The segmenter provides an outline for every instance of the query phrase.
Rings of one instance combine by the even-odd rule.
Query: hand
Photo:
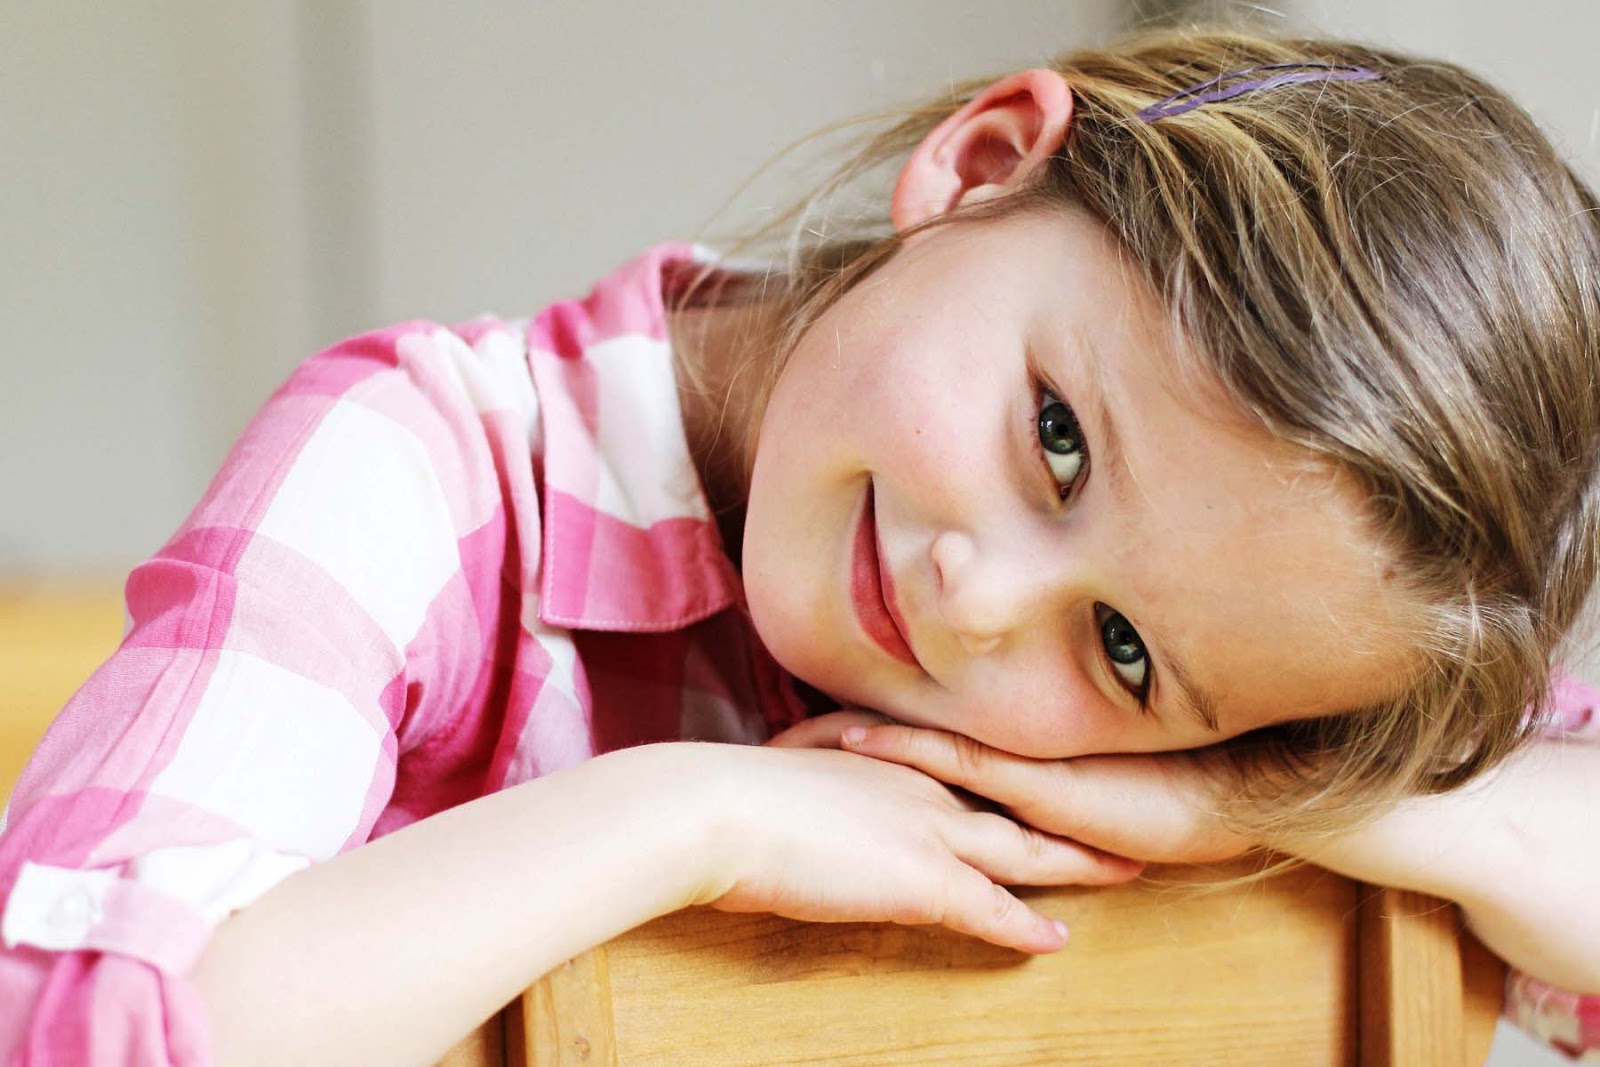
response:
[[[1110,884],[1136,877],[1143,866],[1062,840],[977,806],[921,772],[845,752],[789,747],[748,748],[702,745],[690,773],[712,787],[716,814],[712,821],[711,875],[694,901],[732,912],[764,911],[810,921],[886,921],[907,924],[940,924],[1000,945],[1030,952],[1054,951],[1064,943],[1064,928],[1018,901],[1002,884]]]
[[[1216,748],[1153,754],[1099,755],[1060,760],[1031,759],[995,749],[958,734],[886,723],[883,718],[859,713],[841,713],[810,720],[781,735],[774,743],[835,744],[863,755],[917,769],[941,781],[994,801],[1010,814],[1035,828],[1117,855],[1150,862],[1194,863],[1215,862],[1249,851],[1257,843],[1228,829],[1215,812],[1213,796],[1226,779],[1224,757]]]

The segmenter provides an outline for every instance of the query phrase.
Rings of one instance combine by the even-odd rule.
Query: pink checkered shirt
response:
[[[626,745],[687,737],[756,743],[802,716],[790,682],[759,644],[687,452],[665,330],[664,295],[697,266],[694,249],[663,245],[628,265],[580,301],[557,304],[526,323],[483,319],[453,329],[413,322],[350,340],[306,362],[261,410],[182,529],[126,583],[131,626],[123,645],[62,711],[17,785],[0,842],[0,1059],[11,1065],[208,1064],[204,1009],[184,978],[216,925],[288,875],[442,809]],[[1513,973],[1507,1012],[1553,1045],[1600,1060],[1600,997],[1579,997]],[[1596,691],[1569,681],[1558,691],[1553,732],[1600,741]]]
[[[665,327],[664,294],[695,269],[695,250],[669,245],[644,254],[579,301],[556,304],[528,322],[481,319],[455,329],[413,322],[347,341],[304,363],[251,423],[191,517],[126,583],[131,628],[119,650],[74,696],[45,737],[12,797],[0,849],[0,1061],[12,1064],[206,1064],[210,1059],[203,1007],[185,978],[218,923],[294,872],[453,805],[623,746],[688,737],[758,743],[803,715],[791,683],[759,644],[688,454]]]

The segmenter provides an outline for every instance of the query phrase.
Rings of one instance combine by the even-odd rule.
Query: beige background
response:
[[[300,358],[345,334],[407,316],[459,319],[488,309],[518,315],[575,290],[654,239],[694,236],[740,182],[779,149],[825,123],[914,100],[942,82],[1027,64],[1073,43],[1103,38],[1138,16],[1130,0],[709,0],[683,2],[429,4],[420,0],[244,0],[220,6],[195,0],[11,0],[0,5],[0,328],[0,575],[121,571],[160,543],[185,513],[247,415]],[[1585,55],[1600,28],[1600,6],[1588,1],[1286,0],[1280,20],[1437,51],[1480,67],[1515,91],[1593,171],[1600,68]],[[723,216],[730,225],[755,222],[783,189],[775,184]]]
[[[742,179],[782,147],[822,124],[915,99],[944,80],[1028,63],[1069,42],[1106,34],[1121,11],[1116,0],[969,3],[952,0],[858,0],[431,4],[419,0],[270,2],[41,0],[0,3],[0,141],[6,194],[0,204],[0,317],[5,386],[0,403],[0,573],[122,569],[158,545],[185,513],[249,413],[300,358],[347,333],[404,317],[464,318],[488,309],[518,315],[576,291],[653,240],[693,235]]]
[[[250,412],[300,358],[347,333],[402,317],[460,319],[488,309],[518,315],[570,293],[655,239],[695,236],[741,180],[782,147],[828,122],[914,100],[943,82],[1029,64],[1072,44],[1101,39],[1158,8],[1208,5],[1116,0],[764,0],[425,3],[421,0],[144,0],[5,0],[0,8],[0,580],[116,575],[156,546],[181,519]],[[1591,175],[1599,174],[1600,65],[1592,62],[1600,9],[1592,0],[1282,0],[1277,5],[1211,4],[1273,24],[1317,28],[1456,58],[1499,80],[1535,112]],[[784,190],[780,180],[739,201],[723,218],[731,229],[757,222]],[[1506,1043],[1498,1063],[1538,1062]]]

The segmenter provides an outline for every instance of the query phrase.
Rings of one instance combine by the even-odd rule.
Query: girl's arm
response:
[[[1418,890],[1459,902],[1476,934],[1508,963],[1548,983],[1582,994],[1600,994],[1600,781],[1600,745],[1552,740],[1536,745],[1478,783],[1449,795],[1413,799],[1369,827],[1299,850],[1306,859],[1364,881]]]
[[[649,757],[628,751],[458,806],[290,878],[220,926],[190,978],[208,1009],[216,1064],[428,1063],[554,964],[645,920],[689,903],[700,886],[704,828],[693,818],[698,799],[688,789],[650,780]]]
[[[806,918],[935,922],[1031,952],[1061,947],[1062,932],[991,881],[1108,883],[1134,876],[1139,865],[1096,854],[969,807],[925,775],[846,753],[683,743],[627,749],[457,807],[287,879],[219,929],[191,977],[210,1013],[219,1064],[326,1062],[427,1063],[556,963],[653,917],[695,902]]]
[[[1295,844],[1294,854],[1359,880],[1421,891],[1459,902],[1476,933],[1509,964],[1545,982],[1582,994],[1600,994],[1600,815],[1600,745],[1577,740],[1540,742],[1479,782],[1452,794],[1411,799],[1369,826],[1319,842]],[[1030,825],[1118,854],[1152,862],[1210,862],[1246,851],[1257,843],[1230,833],[1210,810],[1211,756],[1203,752],[1097,756],[1055,761],[1025,759],[946,733],[842,717],[796,728],[819,736],[829,731],[854,751],[917,768],[939,779],[993,799]]]

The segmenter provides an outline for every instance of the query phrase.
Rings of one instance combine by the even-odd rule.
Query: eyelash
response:
[[[1149,712],[1149,698],[1155,672],[1153,660],[1137,631],[1122,614],[1102,604],[1097,604],[1095,609],[1102,654],[1109,663],[1114,663],[1110,651],[1106,646],[1107,627],[1113,618],[1120,619],[1135,636],[1144,664],[1144,672],[1137,689],[1131,687],[1114,665],[1110,668],[1121,686],[1135,697],[1141,715]]]
[[[1058,497],[1063,503],[1071,498],[1088,475],[1091,459],[1089,446],[1083,436],[1081,426],[1072,407],[1060,398],[1059,392],[1046,382],[1036,381],[1034,388],[1034,411],[1033,422],[1029,436],[1035,453],[1050,479],[1055,483]],[[1043,418],[1046,409],[1057,404],[1065,410],[1076,433],[1077,453],[1081,455],[1081,461],[1070,482],[1063,486],[1051,466],[1049,456],[1041,438],[1044,431]]]
[[[1036,380],[1034,386],[1034,422],[1029,436],[1035,453],[1046,474],[1056,486],[1059,498],[1064,504],[1078,492],[1090,470],[1090,450],[1075,412],[1054,387],[1041,380]],[[1063,486],[1050,464],[1049,455],[1041,439],[1045,430],[1043,414],[1052,405],[1060,405],[1071,420],[1081,461],[1070,482]],[[1105,623],[1113,614],[1125,619],[1107,605],[1096,604],[1096,634],[1100,639],[1100,653],[1121,687],[1135,697],[1141,714],[1149,713],[1149,699],[1155,672],[1153,659],[1144,648],[1145,674],[1138,689],[1131,688],[1112,663],[1102,635]]]

